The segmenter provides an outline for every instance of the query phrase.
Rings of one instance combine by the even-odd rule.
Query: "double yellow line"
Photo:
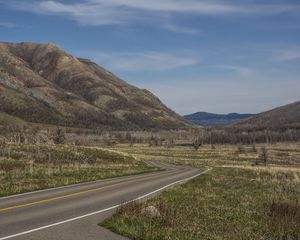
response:
[[[29,206],[45,203],[57,200],[64,199],[72,197],[94,192],[108,188],[119,186],[129,182],[134,182],[141,179],[143,180],[156,177],[163,175],[170,175],[174,174],[177,170],[173,172],[166,172],[152,176],[130,180],[125,180],[121,182],[109,185],[110,186],[105,186],[97,188],[87,190],[74,193],[56,197],[46,199],[38,201],[26,203],[24,204],[12,206],[0,209],[0,212],[3,212],[15,209],[17,209]]]

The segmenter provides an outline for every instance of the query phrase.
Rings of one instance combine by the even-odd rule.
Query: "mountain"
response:
[[[183,127],[188,125],[184,119],[168,108],[155,96],[147,90],[142,90],[127,83],[108,71],[87,59],[76,58],[53,44],[19,43],[0,43],[0,112],[26,121],[77,127],[123,129],[166,129]]]
[[[258,114],[244,121],[229,126],[238,130],[249,131],[259,131],[266,130],[283,131],[287,130],[296,129],[300,130],[300,101],[294,103],[279,107],[269,111]]]
[[[252,114],[240,114],[236,113],[224,114],[217,114],[205,112],[198,112],[196,113],[184,116],[185,119],[190,122],[198,125],[207,126],[218,126],[225,125],[237,122],[248,118],[254,115]]]

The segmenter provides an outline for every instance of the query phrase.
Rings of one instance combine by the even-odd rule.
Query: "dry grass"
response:
[[[252,145],[241,146],[229,145],[204,145],[196,152],[193,147],[189,147],[179,146],[174,148],[154,147],[149,147],[146,145],[136,145],[133,147],[129,147],[126,145],[120,145],[114,149],[132,154],[133,155],[140,159],[147,160],[154,160],[167,161],[176,164],[185,164],[197,167],[210,166],[212,167],[217,166],[226,166],[230,165],[245,166],[252,166],[259,160],[260,166],[264,163],[259,159],[264,146],[267,150],[268,154],[268,159],[267,166],[298,167],[300,168],[300,144],[285,144],[264,145],[260,144],[255,146],[255,150]]]
[[[154,159],[165,160],[178,164],[186,164],[199,167],[205,165],[211,166],[211,171],[183,185],[179,185],[165,192],[160,196],[143,203],[135,203],[128,206],[124,206],[110,219],[102,224],[115,232],[128,236],[132,239],[143,239],[148,240],[161,239],[176,240],[207,239],[254,240],[259,239],[300,240],[300,224],[299,217],[300,207],[299,203],[300,195],[300,186],[299,182],[300,176],[298,145],[275,145],[268,147],[269,161],[267,167],[254,164],[259,156],[261,146],[256,146],[258,152],[254,152],[251,146],[244,146],[242,150],[235,146],[216,146],[215,150],[209,146],[205,146],[198,152],[186,147],[178,147],[173,149],[153,148],[144,147],[140,148],[131,148],[123,147],[122,149],[144,159]],[[155,206],[161,213],[159,217],[151,217],[143,215],[141,209],[147,206]],[[285,159],[281,152],[287,153],[294,158]]]
[[[3,196],[18,193],[59,186],[101,179],[109,177],[121,176],[146,172],[155,170],[142,162],[129,155],[115,151],[96,148],[78,147],[74,146],[54,145],[4,145],[0,150],[0,196]]]
[[[139,203],[121,208],[115,216],[104,223],[105,226],[121,234],[129,236],[133,239],[184,239],[188,240],[195,239],[290,239],[298,240],[300,236],[299,207],[298,200],[300,196],[300,188],[299,184],[290,179],[283,182],[272,182],[273,176],[265,172],[258,172],[244,169],[214,168],[211,172],[187,183],[167,191],[157,198],[148,201],[144,203]],[[156,207],[162,214],[158,217],[151,217],[143,215],[141,209],[150,205]]]

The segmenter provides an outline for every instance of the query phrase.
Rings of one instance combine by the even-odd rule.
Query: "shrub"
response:
[[[63,130],[59,128],[58,128],[54,134],[53,138],[53,142],[56,144],[63,144],[65,141],[65,134]]]

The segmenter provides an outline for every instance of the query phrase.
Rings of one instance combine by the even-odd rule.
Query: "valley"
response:
[[[152,93],[129,84],[90,60],[75,57],[53,44],[28,43],[0,43],[0,231],[0,239],[48,239],[61,237],[65,239],[81,239],[86,236],[95,239],[102,237],[109,239],[187,239],[279,239],[298,240],[300,235],[300,209],[298,201],[300,197],[299,181],[300,177],[300,128],[299,101],[257,114],[234,114],[224,115],[201,112],[183,117],[167,107]]]

